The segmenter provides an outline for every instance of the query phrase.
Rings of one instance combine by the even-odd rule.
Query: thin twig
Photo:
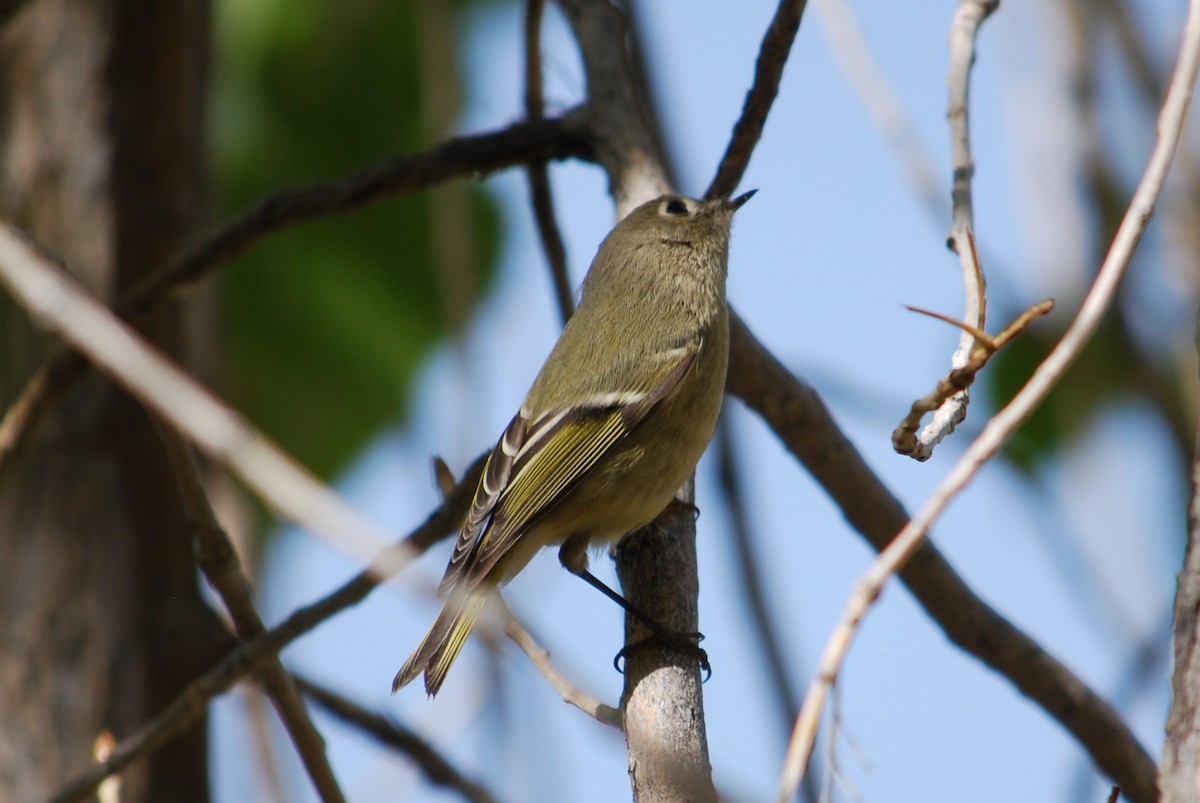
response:
[[[1066,333],[1013,400],[987,423],[983,430],[920,511],[897,535],[868,572],[861,577],[822,656],[818,672],[797,719],[780,783],[778,800],[786,802],[800,781],[812,751],[825,700],[838,675],[858,626],[890,577],[898,571],[923,543],[929,528],[945,508],[1046,397],[1088,343],[1109,307],[1153,212],[1181,136],[1200,61],[1200,0],[1190,0],[1181,51],[1157,125],[1158,137],[1142,177],[1092,287]],[[1149,803],[1158,799],[1156,783],[1134,785],[1122,784],[1123,791],[1136,803]]]
[[[948,244],[958,255],[963,275],[966,302],[963,320],[981,331],[986,326],[986,286],[973,239],[974,220],[971,184],[975,169],[970,143],[969,120],[969,93],[971,69],[974,64],[978,31],[983,22],[999,6],[999,0],[961,0],[952,22],[950,38],[949,102],[947,116],[950,124],[953,176],[951,191],[952,209],[952,226]],[[942,402],[929,425],[916,437],[892,438],[895,450],[919,460],[928,460],[937,445],[965,419],[970,392],[964,387]],[[969,330],[963,330],[957,350],[951,357],[952,369],[959,369],[966,365],[972,352],[974,340]],[[896,431],[904,435],[903,425]]]
[[[302,692],[326,711],[345,723],[369,735],[381,743],[397,750],[411,758],[429,783],[455,791],[472,803],[495,803],[495,797],[482,785],[466,777],[430,744],[418,735],[392,718],[351,701],[343,695],[298,674],[293,679]]]
[[[732,136],[713,179],[705,193],[706,199],[729,196],[740,184],[754,149],[762,134],[768,114],[778,93],[783,70],[798,30],[808,0],[781,0],[762,41],[756,63],[754,81],[745,98],[742,113],[733,130]]]
[[[962,362],[940,380],[929,394],[913,402],[908,413],[893,431],[892,440],[895,451],[920,460],[929,459],[936,443],[953,429],[953,422],[945,419],[961,412],[965,414],[965,407],[949,403],[956,397],[966,398],[966,393],[979,373],[997,351],[1028,327],[1034,319],[1049,313],[1054,307],[1053,300],[1043,300],[1027,309],[1005,329],[994,337],[978,326],[951,318],[939,313],[908,306],[909,310],[943,321],[963,330],[970,345],[964,360],[956,353],[954,362]],[[967,240],[979,287],[980,317],[982,322],[983,275],[971,230],[967,228]],[[923,416],[931,412],[935,413],[934,418],[921,434],[917,435]]]
[[[265,633],[266,628],[254,604],[250,584],[242,570],[236,551],[212,510],[193,454],[187,443],[173,431],[159,425],[158,430],[179,489],[186,519],[193,535],[193,546],[198,564],[208,583],[220,597],[230,616],[238,639],[246,641]],[[328,759],[324,738],[316,729],[290,676],[276,655],[258,671],[258,679],[275,708],[321,800],[327,803],[342,803],[346,800]]]
[[[529,162],[526,168],[535,220],[543,250],[546,257],[562,322],[566,322],[574,312],[574,302],[567,269],[566,249],[556,220],[547,162],[543,160]],[[541,120],[544,114],[544,103],[541,64],[540,31],[546,0],[527,0],[524,32],[525,40],[525,103],[527,120]]]
[[[200,718],[212,698],[226,691],[288,645],[339,613],[361,602],[386,578],[381,568],[397,565],[396,555],[421,554],[433,544],[459,529],[482,473],[486,455],[480,455],[465,472],[454,492],[416,529],[400,542],[385,549],[371,565],[324,598],[296,610],[277,626],[233,650],[212,669],[191,683],[165,708],[118,744],[106,760],[90,766],[66,782],[51,799],[51,803],[65,803],[85,799],[106,778],[121,771],[136,759],[160,747]]]
[[[116,304],[117,315],[136,322],[166,299],[176,297],[206,275],[240,255],[266,235],[304,221],[357,208],[368,203],[423,189],[456,177],[482,175],[538,159],[592,158],[588,141],[579,128],[581,113],[578,109],[555,119],[525,121],[493,132],[453,138],[420,154],[387,160],[331,182],[324,182],[264,196],[130,289]],[[14,456],[43,413],[81,376],[88,363],[72,352],[65,352],[48,361],[33,377],[0,423],[0,478],[7,469]]]
[[[598,700],[573,684],[553,663],[550,659],[548,651],[541,647],[528,631],[524,628],[504,602],[497,595],[497,600],[503,617],[505,634],[520,647],[538,670],[552,685],[564,701],[600,722],[618,730],[622,729],[620,711]]]

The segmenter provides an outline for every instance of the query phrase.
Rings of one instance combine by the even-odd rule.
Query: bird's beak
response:
[[[735,198],[726,200],[722,205],[734,212],[747,202],[752,197],[757,193],[757,189],[753,189]]]

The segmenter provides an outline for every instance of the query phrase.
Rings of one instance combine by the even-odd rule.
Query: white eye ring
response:
[[[683,199],[674,197],[665,200],[660,210],[660,214],[671,216],[687,216],[691,211],[688,203]]]

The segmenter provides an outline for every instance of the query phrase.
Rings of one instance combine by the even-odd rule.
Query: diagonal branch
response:
[[[368,203],[423,189],[456,177],[482,175],[534,160],[592,158],[588,141],[579,128],[581,112],[575,111],[556,119],[524,121],[493,132],[452,138],[420,154],[387,160],[331,182],[320,183],[264,196],[130,289],[115,305],[118,315],[135,323],[165,300],[186,291],[187,287],[246,251],[267,234],[316,217],[347,211]],[[55,403],[82,374],[88,363],[69,350],[52,359],[36,373],[0,422],[0,477],[44,410]]]
[[[980,599],[951,567],[933,544],[924,543],[900,573],[901,581],[952,642],[1000,674],[1066,728],[1102,768],[1127,789],[1153,787],[1155,773],[1154,762],[1113,708],[1038,644]],[[823,402],[812,388],[798,379],[759,342],[736,314],[731,321],[731,356],[727,390],[755,410],[834,501],[848,521],[878,551],[882,551],[910,519],[902,504],[882,483],[834,421]]]
[[[380,569],[396,564],[398,555],[421,554],[433,544],[457,531],[467,511],[482,473],[486,455],[480,455],[464,473],[458,485],[418,528],[401,541],[383,551],[370,566],[324,598],[296,610],[277,626],[234,649],[212,669],[194,681],[169,705],[117,745],[106,759],[90,766],[66,782],[51,799],[52,803],[67,803],[84,799],[106,778],[121,771],[139,757],[158,748],[186,729],[203,714],[212,698],[225,692],[291,643],[331,618],[364,600],[387,577]]]
[[[565,246],[556,220],[547,162],[543,160],[529,162],[526,168],[535,220],[550,272],[560,315],[564,324],[574,312],[574,301],[569,279]],[[527,120],[543,119],[544,105],[541,65],[540,31],[546,0],[527,0],[525,22],[525,102]]]
[[[32,241],[13,227],[0,227],[0,282],[36,322],[78,350],[161,419],[239,477],[271,507],[290,520],[330,538],[335,545],[365,561],[378,544],[387,542],[386,535],[266,437],[154,348],[102,304],[88,296],[40,251]],[[396,555],[397,564],[384,570],[388,575],[398,570],[411,556]]]
[[[905,525],[858,584],[823,654],[817,678],[798,717],[780,787],[780,800],[785,800],[802,776],[812,749],[823,705],[861,621],[889,578],[923,547],[929,529],[947,506],[1049,394],[1091,339],[1109,308],[1155,207],[1180,140],[1200,62],[1200,0],[1191,0],[1177,65],[1158,122],[1158,136],[1141,179],[1088,295],[1062,338],[1011,402],[994,416],[914,518]],[[1148,803],[1159,800],[1154,776],[1124,779],[1100,762],[1131,800]]]
[[[347,724],[367,734],[380,742],[409,756],[430,783],[455,791],[471,803],[496,803],[496,800],[486,788],[465,776],[424,739],[392,718],[371,710],[322,685],[301,676],[294,676],[295,685],[325,711]]]
[[[754,82],[746,97],[741,116],[734,127],[732,137],[720,162],[717,172],[705,194],[706,199],[729,196],[739,185],[764,128],[767,116],[777,95],[783,71],[798,30],[808,0],[782,0],[764,36],[756,62]]]
[[[197,563],[210,586],[217,592],[230,615],[237,637],[244,641],[260,636],[266,629],[253,601],[250,583],[242,571],[237,554],[211,508],[195,459],[188,444],[174,432],[159,426],[158,430],[179,488],[187,522],[191,530]],[[281,719],[323,803],[345,803],[346,798],[341,790],[325,751],[325,741],[312,722],[295,685],[276,655],[259,670],[258,679]]]

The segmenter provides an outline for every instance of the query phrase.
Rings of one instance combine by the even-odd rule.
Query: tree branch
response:
[[[89,767],[65,783],[52,799],[50,803],[65,803],[85,799],[106,778],[121,771],[140,756],[156,749],[187,728],[203,714],[211,698],[225,692],[295,640],[339,613],[361,602],[387,577],[382,568],[396,565],[398,555],[419,555],[439,540],[457,532],[466,514],[483,471],[486,455],[480,455],[466,471],[455,489],[424,523],[401,541],[387,548],[365,569],[326,597],[295,611],[277,626],[233,650],[212,669],[191,683],[174,701],[136,731],[118,743],[108,758]]]
[[[1200,799],[1200,668],[1200,442],[1199,440],[1192,475],[1193,496],[1189,508],[1189,535],[1183,568],[1179,574],[1174,609],[1174,667],[1172,679],[1172,696],[1167,722],[1160,783],[1163,803],[1182,803]]]
[[[952,642],[999,673],[1067,729],[1107,773],[1128,788],[1153,786],[1154,762],[1116,712],[1062,664],[973,593],[932,544],[927,542],[919,548],[899,575],[903,583]],[[726,391],[742,399],[756,411],[836,503],[849,523],[878,551],[882,551],[910,519],[902,505],[874,473],[838,427],[816,392],[789,372],[750,332],[736,314],[731,321],[731,357]]]
[[[326,711],[345,723],[369,735],[381,743],[403,753],[412,759],[423,775],[430,783],[455,791],[464,799],[473,803],[496,803],[496,800],[486,788],[465,776],[424,739],[392,718],[366,708],[324,686],[301,676],[295,676],[294,681],[301,691]]]
[[[754,81],[746,96],[741,116],[734,127],[732,136],[713,179],[705,193],[706,198],[725,197],[731,195],[741,182],[754,149],[760,138],[769,112],[777,95],[783,71],[798,30],[808,0],[781,0],[761,44],[756,63]]]
[[[1010,403],[990,420],[947,477],[937,487],[919,513],[908,522],[860,580],[823,655],[818,674],[798,718],[780,786],[780,801],[786,800],[800,779],[811,753],[824,702],[861,621],[889,578],[925,545],[928,530],[952,498],[957,495],[1039,405],[1059,381],[1094,334],[1113,299],[1155,207],[1182,134],[1182,130],[1200,62],[1200,0],[1191,0],[1182,44],[1175,71],[1158,122],[1158,136],[1144,172],[1107,255],[1082,306],[1062,338]],[[1159,800],[1154,776],[1120,777],[1097,757],[1102,768],[1109,772],[1130,799],[1143,803]]]
[[[159,425],[158,430],[179,488],[186,520],[193,533],[193,545],[197,563],[209,584],[220,597],[232,620],[237,637],[244,642],[261,635],[267,630],[253,602],[250,583],[242,571],[236,551],[213,513],[194,457],[188,444],[177,434]],[[327,803],[345,803],[346,798],[340,788],[325,750],[325,741],[312,722],[295,685],[278,657],[274,656],[258,671],[258,680],[274,706],[321,800]]]
[[[971,183],[974,173],[969,131],[969,97],[970,73],[975,61],[975,46],[980,26],[999,5],[999,0],[961,0],[951,25],[948,118],[950,124],[953,173],[951,190],[952,208],[952,228],[948,244],[958,255],[962,272],[966,301],[963,321],[978,330],[983,330],[986,323],[986,285],[973,239],[974,220]],[[929,459],[938,444],[966,418],[970,390],[963,387],[941,403],[929,425],[917,435],[901,426],[892,437],[896,451],[922,461]],[[976,342],[969,330],[963,329],[958,347],[951,358],[952,369],[959,369],[967,365]]]
[[[316,217],[347,211],[368,203],[423,189],[455,177],[481,175],[535,160],[592,158],[587,139],[579,131],[581,113],[577,110],[557,119],[524,121],[494,132],[453,138],[419,154],[387,160],[331,182],[324,182],[264,196],[130,289],[116,304],[116,314],[136,323],[165,300],[186,291],[189,286],[241,254],[268,234]],[[52,359],[35,374],[0,423],[0,477],[11,463],[13,457],[44,411],[75,383],[88,363],[70,350]]]
[[[574,299],[568,275],[565,246],[555,216],[552,192],[546,160],[529,162],[526,169],[535,221],[550,272],[561,319],[564,324],[574,312]],[[527,0],[525,22],[525,99],[527,120],[541,120],[544,113],[541,65],[540,31],[546,0]]]
[[[522,625],[501,598],[497,596],[504,618],[504,629],[506,634],[526,655],[536,668],[557,691],[564,701],[601,723],[621,731],[621,715],[620,711],[600,701],[571,683],[553,663],[550,659],[548,651],[541,647],[533,637]]]

